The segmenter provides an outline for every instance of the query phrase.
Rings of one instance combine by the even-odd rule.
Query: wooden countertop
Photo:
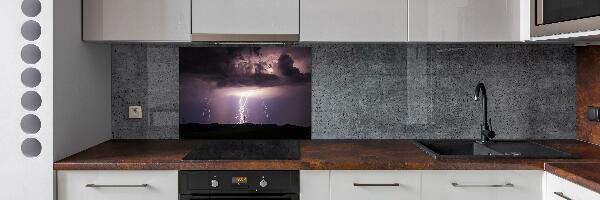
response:
[[[545,166],[545,170],[560,177],[582,186],[587,188],[593,191],[600,193],[600,173],[598,173],[598,169],[600,169],[600,162],[588,163],[582,163],[567,162],[563,163],[547,163]]]
[[[110,140],[103,143],[54,163],[54,170],[403,170],[539,170],[543,169],[594,191],[600,192],[600,174],[596,172],[600,165],[600,146],[595,145],[575,140],[542,140],[538,142],[573,154],[581,159],[484,159],[460,159],[436,160],[415,146],[411,140],[312,140],[302,141],[300,147],[300,160],[225,160],[185,161],[181,160],[194,146],[207,141],[193,140]]]
[[[308,170],[393,170],[404,169],[427,170],[544,170],[544,163],[553,162],[600,162],[600,147],[576,140],[544,140],[538,142],[573,154],[582,158],[574,160],[560,159],[545,160],[535,159],[466,159],[436,160],[419,149],[409,140],[312,140],[302,141],[300,147],[301,156],[300,160],[220,160],[194,161],[183,161],[182,159],[196,144],[204,142],[197,140],[111,140],[54,163],[54,170]]]

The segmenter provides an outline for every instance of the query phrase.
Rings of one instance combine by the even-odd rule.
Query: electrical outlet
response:
[[[142,107],[140,106],[129,106],[129,118],[132,119],[138,119],[142,118]]]

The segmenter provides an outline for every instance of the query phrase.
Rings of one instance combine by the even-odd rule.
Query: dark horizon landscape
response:
[[[191,123],[187,124],[180,124],[180,139],[229,139],[233,138],[238,139],[311,139],[311,127],[305,127],[287,124],[286,125],[266,124],[253,124],[249,123],[241,124],[220,124],[214,123],[210,124]]]

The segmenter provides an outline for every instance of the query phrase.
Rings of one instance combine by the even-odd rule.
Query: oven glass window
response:
[[[231,196],[233,195],[217,196],[204,196],[184,195],[180,195],[180,200],[234,200],[299,200],[299,198],[297,194],[290,194],[288,195],[267,196],[257,195],[242,195],[236,196],[238,195]]]
[[[537,18],[542,17],[543,19],[542,24],[548,24],[591,17],[600,16],[600,0],[537,0],[538,12]],[[542,8],[541,17],[539,12]],[[538,18],[538,26],[540,21]]]

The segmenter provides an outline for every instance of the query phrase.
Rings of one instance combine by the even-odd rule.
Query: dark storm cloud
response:
[[[234,69],[232,62],[235,57],[241,56],[241,54],[233,48],[206,48],[202,47],[198,48],[189,47],[185,48],[180,48],[179,55],[180,63],[180,73],[204,74],[208,75],[225,76],[232,72]]]
[[[278,63],[276,69],[275,68],[276,73],[279,73],[289,81],[292,82],[303,82],[310,81],[310,74],[302,74],[299,69],[294,67],[294,61],[290,55],[286,54],[281,54],[278,60]]]
[[[294,66],[295,60],[286,51],[292,51],[299,48],[281,48],[282,52],[277,52],[278,57],[276,65],[267,61],[256,62],[256,59],[252,60],[252,57],[262,57],[261,51],[260,47],[194,47],[180,48],[180,73],[193,76],[208,81],[214,82],[217,87],[246,86],[256,86],[265,87],[289,84],[302,83],[310,82],[310,73],[301,73],[299,69]],[[300,59],[310,59],[310,56],[301,56]],[[307,52],[305,49],[298,54],[303,55]],[[267,73],[269,69],[273,70],[274,74]],[[308,60],[304,63],[310,63],[310,60]]]

